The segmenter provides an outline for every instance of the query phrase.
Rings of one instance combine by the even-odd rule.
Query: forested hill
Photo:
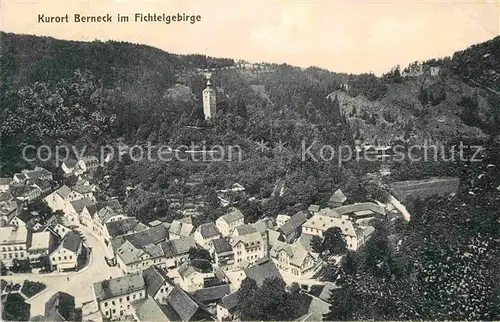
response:
[[[2,170],[9,174],[24,166],[17,157],[25,144],[88,143],[99,145],[120,139],[133,143],[149,140],[158,143],[175,143],[205,140],[209,143],[232,142],[249,144],[261,139],[274,142],[281,138],[286,140],[290,149],[298,148],[302,139],[316,140],[330,144],[357,143],[392,144],[397,141],[416,142],[427,140],[446,141],[461,138],[487,140],[496,134],[500,128],[498,82],[500,71],[499,38],[471,47],[448,58],[424,62],[425,66],[437,66],[441,68],[438,76],[401,76],[402,67],[380,78],[370,74],[356,75],[339,74],[313,67],[305,69],[290,66],[264,63],[248,67],[232,59],[214,58],[201,55],[176,55],[148,46],[115,41],[103,42],[64,41],[46,37],[1,33],[0,66],[2,155],[12,156]],[[210,125],[203,121],[201,94],[206,81],[201,69],[216,68],[212,77],[218,92],[218,115]],[[182,126],[200,126],[206,128],[205,134],[186,130]]]

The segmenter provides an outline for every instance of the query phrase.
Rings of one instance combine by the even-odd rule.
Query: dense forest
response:
[[[234,60],[194,55],[175,55],[148,46],[119,42],[88,42],[62,41],[51,38],[0,33],[0,176],[10,176],[17,171],[40,164],[54,170],[53,160],[29,163],[21,157],[24,146],[35,145],[87,147],[86,153],[99,156],[100,146],[122,144],[143,146],[147,144],[175,146],[195,144],[241,146],[241,158],[228,162],[169,162],[133,161],[128,157],[113,160],[97,173],[95,179],[105,196],[118,197],[125,205],[126,210],[145,223],[158,218],[173,219],[182,215],[173,205],[173,196],[186,200],[201,198],[203,203],[194,224],[214,220],[227,210],[219,202],[216,191],[240,182],[247,190],[231,199],[245,215],[247,222],[284,213],[292,215],[312,204],[326,205],[333,192],[341,187],[350,202],[386,199],[391,181],[439,176],[456,176],[461,178],[460,192],[449,198],[433,197],[408,204],[413,218],[408,224],[400,221],[383,222],[364,249],[346,257],[342,273],[343,287],[332,295],[331,320],[373,319],[378,320],[425,320],[436,319],[499,320],[499,243],[499,178],[500,81],[500,37],[458,52],[452,57],[424,62],[441,68],[438,76],[403,77],[397,68],[383,76],[338,74],[314,67],[303,69],[287,65],[267,64],[263,70],[240,68]],[[486,159],[481,163],[432,161],[420,162],[390,162],[391,176],[380,176],[381,162],[341,161],[336,154],[327,163],[301,158],[302,144],[317,142],[311,152],[318,155],[321,145],[354,147],[364,143],[386,145],[420,144],[426,140],[450,145],[458,141],[478,142],[485,147]],[[217,94],[217,113],[213,120],[204,121],[200,94],[207,84],[201,70],[209,68],[221,69],[211,75]],[[246,314],[259,319],[266,314],[249,305],[252,310]],[[258,142],[268,142],[267,149],[258,149]],[[287,297],[280,285],[280,300]],[[280,140],[286,143],[283,150],[277,145]]]

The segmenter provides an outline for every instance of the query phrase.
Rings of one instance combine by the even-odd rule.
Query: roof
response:
[[[10,191],[13,196],[18,197],[22,197],[28,194],[34,190],[37,190],[37,188],[33,186],[23,185],[11,185],[10,187]]]
[[[25,226],[2,226],[4,227],[0,227],[0,244],[4,245],[8,244],[19,243],[26,243],[27,239],[27,230]]]
[[[314,236],[315,235],[305,234],[301,234],[301,236],[297,239],[296,243],[297,243],[301,244],[303,248],[309,252],[313,252],[313,250],[311,244],[312,239]]]
[[[45,317],[47,321],[76,321],[75,304],[75,298],[71,295],[67,293],[59,291],[52,296],[45,304]]]
[[[97,213],[98,209],[96,204],[92,205],[86,206],[87,210],[90,215],[91,216],[92,216]]]
[[[62,243],[62,247],[75,253],[77,252],[80,245],[82,241],[81,242],[81,237],[73,231],[69,231],[64,237]]]
[[[192,224],[186,223],[181,222],[177,220],[174,220],[171,224],[169,230],[169,234],[174,234],[180,236],[186,237],[190,235],[194,228]]]
[[[170,277],[167,276],[166,272],[162,269],[154,265],[149,267],[142,271],[142,273],[146,286],[146,291],[149,296],[154,297],[160,288],[166,283],[171,284],[173,283]]]
[[[86,194],[94,192],[93,186],[89,185],[76,185],[72,187],[73,190],[77,192],[82,194]]]
[[[246,269],[245,270],[246,276],[256,281],[257,285],[260,286],[262,285],[265,279],[276,277],[277,278],[282,278],[281,274],[272,260],[268,259]]]
[[[320,231],[325,231],[329,228],[335,227],[339,227],[341,230],[343,235],[352,236],[357,237],[355,230],[354,225],[352,221],[348,219],[333,217],[316,214],[307,221],[304,225],[304,227],[309,227],[315,229],[322,230]]]
[[[164,222],[163,224],[140,231],[135,233],[117,237],[111,240],[112,245],[114,249],[118,248],[123,242],[128,241],[132,243],[136,248],[141,248],[149,244],[157,244],[167,239],[168,235],[168,226]]]
[[[221,304],[231,313],[232,313],[236,310],[238,303],[238,292],[236,291],[234,292],[229,294],[222,298],[222,302]]]
[[[173,257],[183,254],[188,253],[190,248],[197,246],[192,236],[182,238],[160,243],[166,258]]]
[[[339,217],[346,214],[353,213],[368,211],[374,212],[379,214],[385,216],[385,211],[384,207],[374,203],[370,202],[365,202],[363,203],[357,203],[349,205],[347,205],[335,208],[332,210],[335,212],[339,215]]]
[[[239,226],[235,228],[233,234],[240,236],[257,232],[257,230],[253,225],[247,224],[245,225]]]
[[[264,240],[260,232],[255,231],[255,232],[243,235],[233,237],[231,242],[232,246],[234,246],[240,242],[242,242],[246,245],[250,245],[262,243],[264,242]]]
[[[307,218],[307,214],[301,211],[296,214],[289,219],[291,220],[286,221],[283,225],[279,230],[285,235],[288,235],[299,228],[300,226],[306,222]]]
[[[273,230],[267,230],[268,240],[269,245],[272,247],[279,238],[282,235],[278,232]]]
[[[184,279],[198,272],[190,263],[186,262],[185,262],[179,266],[177,270],[182,279]]]
[[[196,231],[200,233],[203,238],[208,238],[219,235],[220,233],[216,226],[213,222],[209,222],[201,225],[196,228]]]
[[[95,295],[98,300],[103,300],[123,295],[128,294],[135,291],[144,290],[145,288],[145,283],[143,278],[141,274],[131,274],[124,276],[120,277],[101,281],[93,284]]]
[[[134,246],[133,244],[126,240],[115,252],[126,265],[133,263],[138,262],[142,260],[142,256],[147,255],[152,258],[156,258],[162,256],[164,254],[162,249],[160,245],[148,244],[150,245],[144,245],[142,249]]]
[[[313,212],[318,212],[320,210],[320,206],[318,205],[311,205],[308,207],[308,211]]]
[[[329,200],[332,203],[336,203],[340,204],[344,203],[347,199],[347,198],[344,193],[343,193],[341,189],[337,189]]]
[[[135,218],[132,217],[128,218],[128,217],[123,219],[112,221],[105,224],[108,231],[110,237],[112,238],[123,235],[136,232],[138,228],[143,230],[148,228],[147,226],[141,225],[139,221]]]
[[[61,198],[66,199],[70,195],[71,191],[71,190],[68,186],[64,185],[55,191],[56,195],[57,193]]]
[[[50,231],[44,231],[42,232],[35,232],[32,234],[32,238],[30,250],[41,249],[49,249],[50,245],[50,239],[51,235]]]
[[[75,159],[70,158],[66,160],[62,163],[65,164],[68,168],[72,168],[76,166],[78,162],[76,159]]]
[[[222,285],[214,286],[205,288],[195,291],[193,295],[198,301],[205,302],[211,302],[220,300],[231,292],[229,284],[224,284]]]
[[[103,223],[104,223],[109,219],[116,215],[119,215],[119,213],[115,211],[115,210],[108,206],[105,206],[99,210],[97,214],[97,218],[98,217],[100,222]]]
[[[277,241],[273,247],[270,252],[272,257],[278,257],[278,254],[283,251],[286,252],[289,257],[289,263],[297,267],[300,267],[309,254],[302,245],[298,243],[290,244],[278,241]]]
[[[33,220],[34,214],[31,212],[26,210],[22,210],[17,216],[14,217],[20,220],[25,223],[28,223],[32,218]],[[37,214],[36,211],[35,214]]]
[[[107,201],[103,203],[103,206],[107,206],[116,211],[118,211],[122,209],[122,205],[120,204],[118,200],[114,199]]]
[[[245,218],[244,217],[243,213],[240,210],[236,209],[235,209],[229,213],[224,215],[219,218],[220,219],[224,220],[227,223],[231,223]]]
[[[149,322],[150,321],[170,321],[170,320],[166,312],[167,308],[165,305],[161,306],[152,298],[144,298],[146,299],[141,299],[131,302],[131,306],[134,308],[135,314],[139,321]]]
[[[183,321],[190,321],[196,313],[200,307],[190,296],[178,287],[174,287],[174,288],[167,298],[167,302],[168,302]]]
[[[93,201],[87,198],[82,198],[84,199],[75,200],[70,202],[73,208],[77,213],[81,213],[85,207],[87,207],[93,205],[94,203]]]
[[[227,238],[219,238],[211,241],[214,247],[214,249],[217,254],[221,254],[231,252],[233,251],[233,249],[230,243]]]

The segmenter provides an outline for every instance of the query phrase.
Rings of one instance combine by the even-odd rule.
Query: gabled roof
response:
[[[192,224],[184,223],[177,220],[174,220],[171,224],[169,230],[169,234],[174,234],[180,236],[186,237],[190,235],[194,228]]]
[[[85,194],[94,192],[93,186],[89,185],[76,185],[72,187],[73,190],[81,194]]]
[[[186,262],[185,262],[178,267],[178,272],[181,278],[184,279],[188,278],[189,277],[194,274],[199,273],[190,263]]]
[[[245,269],[246,276],[256,281],[257,285],[260,286],[262,285],[265,279],[274,277],[278,278],[282,278],[281,274],[272,260],[268,259],[262,261],[255,265]]]
[[[299,268],[303,263],[307,256],[313,256],[308,253],[302,245],[298,243],[290,244],[277,241],[271,250],[271,256],[277,258],[280,252],[286,252],[289,257],[289,263]]]
[[[75,253],[76,253],[82,241],[79,235],[72,231],[69,231],[64,237],[62,243],[62,247]]]
[[[332,203],[340,204],[344,203],[347,199],[347,198],[341,189],[337,189],[329,200]]]
[[[160,288],[166,283],[173,285],[173,280],[167,276],[166,272],[162,269],[158,267],[153,265],[142,271],[142,274],[146,285],[146,289],[148,296],[154,297]]]
[[[196,231],[200,233],[203,238],[208,238],[219,235],[220,233],[216,226],[213,222],[209,222],[201,225],[196,228]]]
[[[348,219],[333,217],[325,216],[318,214],[316,214],[307,221],[303,226],[308,227],[315,229],[325,231],[329,228],[335,227],[339,227],[341,230],[343,235],[357,237],[354,225],[352,221]]]
[[[136,315],[140,322],[163,321],[175,321],[176,318],[179,318],[175,315],[172,315],[168,307],[169,306],[158,304],[153,298],[149,297],[148,298],[137,300],[130,303],[134,309]]]
[[[93,284],[94,288],[95,295],[98,300],[105,300],[110,298],[128,294],[132,292],[145,289],[145,283],[143,278],[141,274],[131,274],[124,276],[120,277],[101,281]]]
[[[284,225],[279,229],[284,235],[288,235],[292,232],[296,230],[307,221],[307,215],[303,212],[301,211],[296,214],[289,219],[291,220],[286,221]]]
[[[68,186],[64,185],[55,191],[56,195],[57,194],[63,199],[67,199],[69,195],[70,195],[72,191]]]
[[[73,168],[77,165],[78,161],[76,159],[70,158],[66,160],[62,163],[67,167],[71,169],[72,168]]]
[[[229,284],[224,284],[222,285],[214,286],[201,289],[194,292],[193,295],[198,301],[203,302],[211,302],[220,300],[231,292]]]
[[[235,228],[233,234],[240,236],[241,236],[254,233],[258,231],[257,230],[253,225],[247,224],[246,225],[242,225]]]
[[[136,232],[138,231],[147,229],[148,227],[142,224],[135,218],[132,217],[128,218],[128,217],[123,219],[112,221],[105,224],[108,231],[108,233],[111,238]]]
[[[64,292],[59,291],[52,296],[45,304],[45,319],[48,321],[76,321],[75,302],[75,298],[69,294]]]
[[[214,249],[217,254],[221,254],[231,252],[233,251],[233,249],[230,243],[227,238],[219,238],[211,241],[213,245]]]
[[[140,231],[136,233],[121,236],[111,239],[113,249],[118,248],[124,241],[128,241],[138,248],[141,248],[149,244],[157,244],[161,242],[166,240],[168,236],[168,227],[163,222],[163,224]]]
[[[77,213],[81,213],[85,207],[87,207],[93,205],[94,203],[93,201],[87,198],[82,198],[84,199],[75,200],[70,202],[73,208]]]
[[[231,223],[245,218],[244,217],[243,213],[240,210],[236,209],[235,209],[229,213],[222,216],[218,219],[224,220],[227,223]]]
[[[238,299],[238,292],[236,291],[234,292],[229,294],[222,298],[222,303],[221,303],[231,314],[235,311],[237,307],[239,302]]]
[[[176,239],[164,242],[160,244],[166,257],[173,257],[188,253],[190,248],[197,246],[192,236],[184,237],[185,238]]]
[[[180,288],[176,286],[168,296],[167,301],[172,307],[182,320],[183,321],[190,321],[197,312],[200,307],[191,297]]]

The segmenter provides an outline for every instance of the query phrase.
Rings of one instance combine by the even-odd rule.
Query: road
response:
[[[73,272],[58,274],[19,274],[1,277],[7,281],[18,282],[27,279],[33,281],[43,282],[47,287],[46,291],[32,299],[25,301],[31,305],[31,316],[43,315],[46,301],[54,294],[58,291],[66,292],[74,296],[76,306],[79,307],[85,302],[93,300],[91,285],[96,282],[113,277],[118,277],[124,274],[116,267],[109,267],[105,261],[106,251],[104,246],[95,236],[91,234],[84,228],[80,228],[88,246],[92,249],[92,259],[90,266],[83,268],[78,272]]]

